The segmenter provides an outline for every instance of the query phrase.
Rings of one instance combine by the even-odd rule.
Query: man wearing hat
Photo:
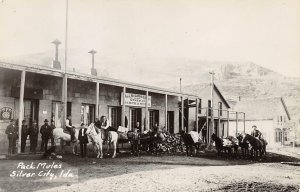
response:
[[[251,135],[255,137],[260,140],[262,135],[262,134],[258,129],[257,131],[257,126],[255,125],[252,126],[253,129],[251,133]]]
[[[258,139],[262,144],[263,145],[267,145],[268,143],[263,137],[262,133],[258,130],[256,125],[253,125],[252,127],[253,129],[251,133],[251,135]]]
[[[7,134],[9,142],[8,154],[11,155],[11,154],[15,154],[16,145],[16,141],[18,137],[18,128],[17,128],[15,120],[11,120],[9,125],[7,127],[5,133]]]
[[[47,147],[49,139],[50,139],[52,130],[50,125],[47,123],[49,122],[46,118],[44,121],[44,125],[42,125],[40,131],[42,139],[41,146],[41,151],[47,151]]]
[[[84,125],[84,123],[82,123],[81,126],[80,131],[79,129],[78,140],[80,141],[80,145],[81,157],[86,157],[87,153],[87,149],[88,137],[86,133],[87,129]]]

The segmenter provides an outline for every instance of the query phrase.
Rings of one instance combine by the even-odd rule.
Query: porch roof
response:
[[[156,93],[165,94],[175,96],[180,96],[184,97],[193,98],[193,99],[198,98],[198,96],[190,94],[182,93],[174,91],[167,89],[157,87],[141,84],[130,82],[120,80],[101,76],[94,76],[86,74],[76,72],[66,71],[68,78],[73,79],[92,82],[100,82],[98,83],[116,86],[129,88]],[[47,75],[61,77],[63,77],[65,71],[61,70],[52,68],[45,66],[35,65],[31,65],[15,63],[0,61],[0,68],[3,68],[15,70],[21,70],[19,71],[26,70],[24,71],[35,73]]]

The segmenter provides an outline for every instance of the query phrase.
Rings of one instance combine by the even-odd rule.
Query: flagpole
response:
[[[65,67],[64,71],[63,86],[63,121],[62,125],[64,128],[66,124],[67,112],[67,61],[68,41],[68,0],[66,0],[66,10],[65,27]]]

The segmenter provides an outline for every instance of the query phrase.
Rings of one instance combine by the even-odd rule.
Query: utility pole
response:
[[[182,78],[180,78],[180,93],[182,93]]]
[[[90,53],[92,56],[92,62],[91,75],[97,76],[97,72],[95,68],[94,67],[94,57],[95,53],[97,53],[93,48],[92,50],[87,53]]]
[[[58,46],[62,43],[57,39],[52,42],[55,46],[55,55],[53,63],[53,68],[57,69],[61,69],[61,65],[58,59]]]
[[[65,27],[65,65],[63,81],[62,96],[63,109],[62,122],[62,127],[65,127],[66,123],[67,113],[67,61],[68,39],[68,0],[66,0],[66,10]]]
[[[181,130],[179,131],[184,130],[184,104],[183,97],[181,94]],[[181,84],[182,80],[180,77],[180,92],[182,95],[182,85]]]

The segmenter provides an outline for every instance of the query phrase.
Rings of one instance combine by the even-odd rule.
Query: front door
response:
[[[109,118],[111,122],[111,126],[117,129],[121,124],[121,107],[109,107]]]
[[[168,111],[167,114],[167,127],[168,125],[167,129],[169,133],[174,133],[174,111]]]
[[[142,117],[142,112],[141,108],[131,108],[130,114],[131,116],[130,122],[130,126],[131,130],[135,127],[137,122],[139,122],[140,126],[142,125],[142,121],[141,123]]]
[[[32,125],[33,120],[36,120],[38,124],[38,120],[39,104],[39,100],[24,100],[24,119],[29,127]],[[19,107],[19,101],[16,101],[15,104],[15,106]]]

